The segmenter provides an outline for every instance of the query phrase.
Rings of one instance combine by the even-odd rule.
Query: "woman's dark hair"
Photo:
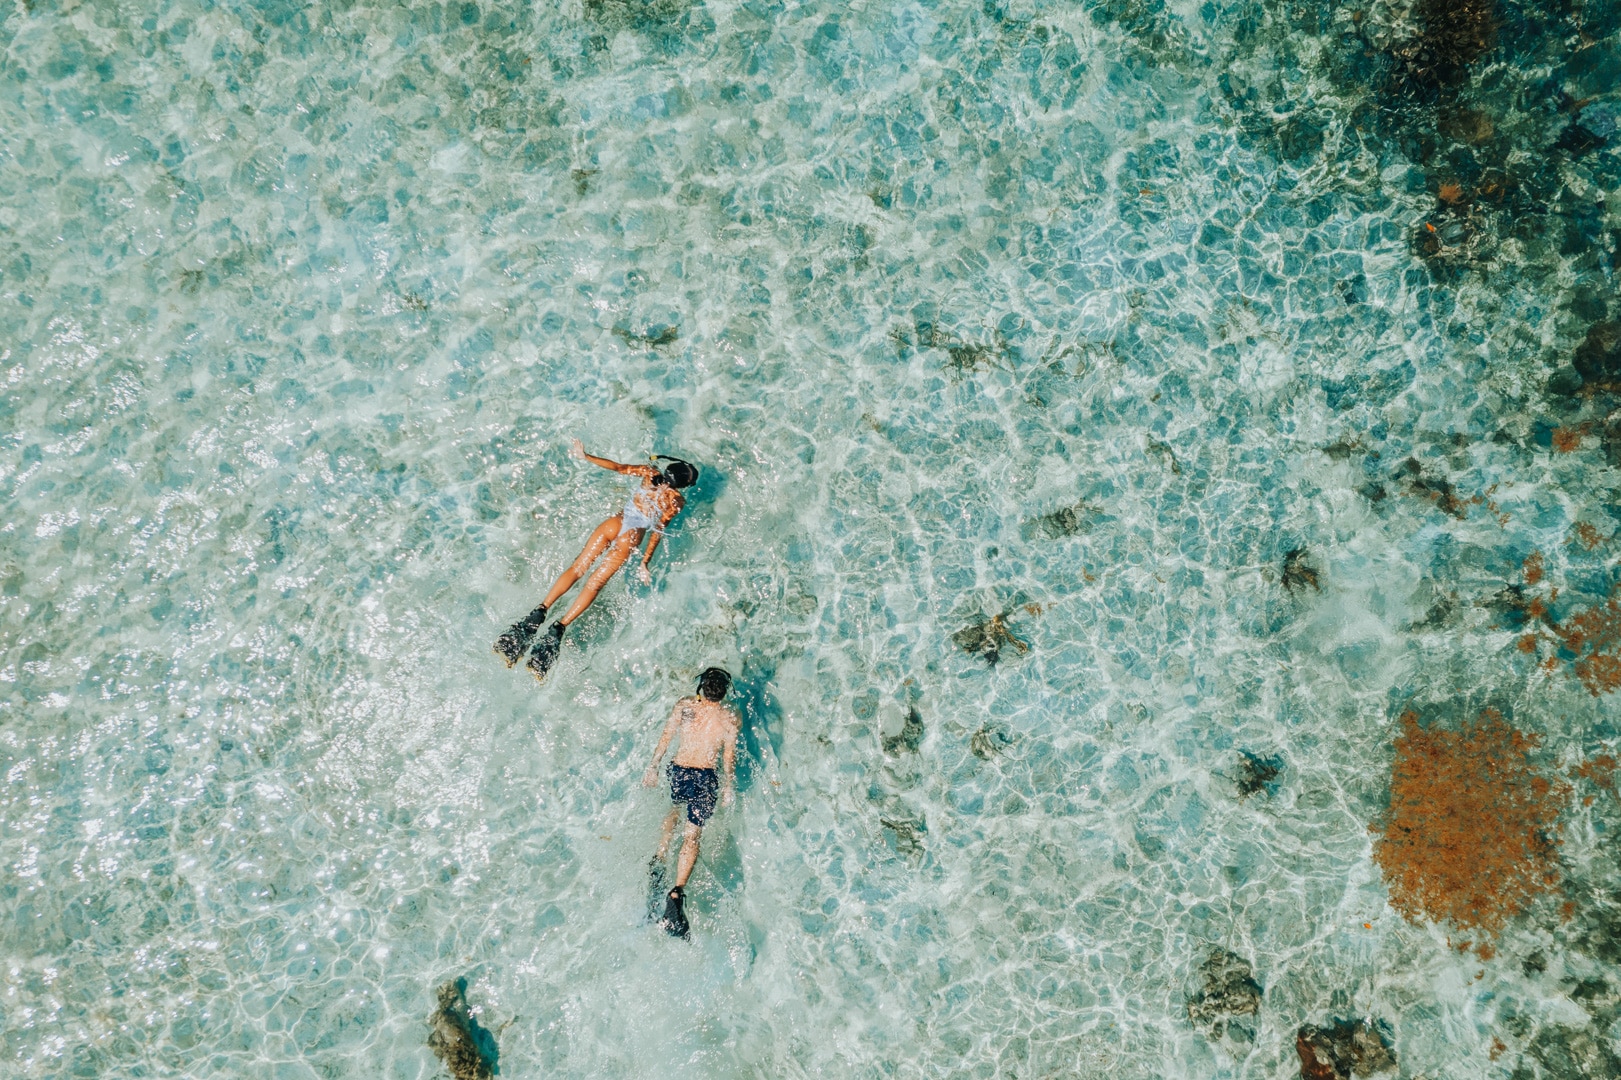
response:
[[[666,481],[673,487],[678,489],[692,486],[698,478],[698,470],[692,464],[681,459],[660,455],[657,459],[671,463],[664,467],[662,474]]]
[[[716,667],[709,667],[698,676],[698,688],[701,695],[711,701],[718,702],[725,697],[729,689],[732,679],[731,675],[723,669]]]

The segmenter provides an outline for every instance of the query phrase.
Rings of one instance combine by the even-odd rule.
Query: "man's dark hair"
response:
[[[708,700],[718,702],[722,700],[728,692],[732,679],[731,675],[723,669],[716,667],[709,667],[698,676],[698,687],[700,694]]]

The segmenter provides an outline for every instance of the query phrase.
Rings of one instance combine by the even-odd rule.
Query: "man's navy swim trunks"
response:
[[[686,803],[688,821],[702,828],[715,810],[718,790],[718,778],[715,769],[700,769],[671,764],[670,769],[672,803]]]

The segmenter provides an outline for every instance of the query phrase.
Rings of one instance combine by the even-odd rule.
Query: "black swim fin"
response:
[[[684,913],[684,888],[678,886],[669,891],[667,896],[665,912],[660,924],[670,936],[686,939],[689,933],[689,924]]]
[[[531,642],[536,632],[546,622],[547,606],[542,603],[526,616],[513,624],[496,640],[493,649],[495,653],[502,657],[507,667],[511,667],[521,658]]]
[[[543,681],[558,657],[565,627],[560,621],[552,624],[548,631],[535,642],[526,665],[538,681]]]

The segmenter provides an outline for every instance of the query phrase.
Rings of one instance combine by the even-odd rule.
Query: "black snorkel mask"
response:
[[[655,455],[653,460],[671,463],[661,469],[661,473],[672,487],[679,489],[689,487],[696,483],[700,471],[691,463],[682,459],[666,455]]]

